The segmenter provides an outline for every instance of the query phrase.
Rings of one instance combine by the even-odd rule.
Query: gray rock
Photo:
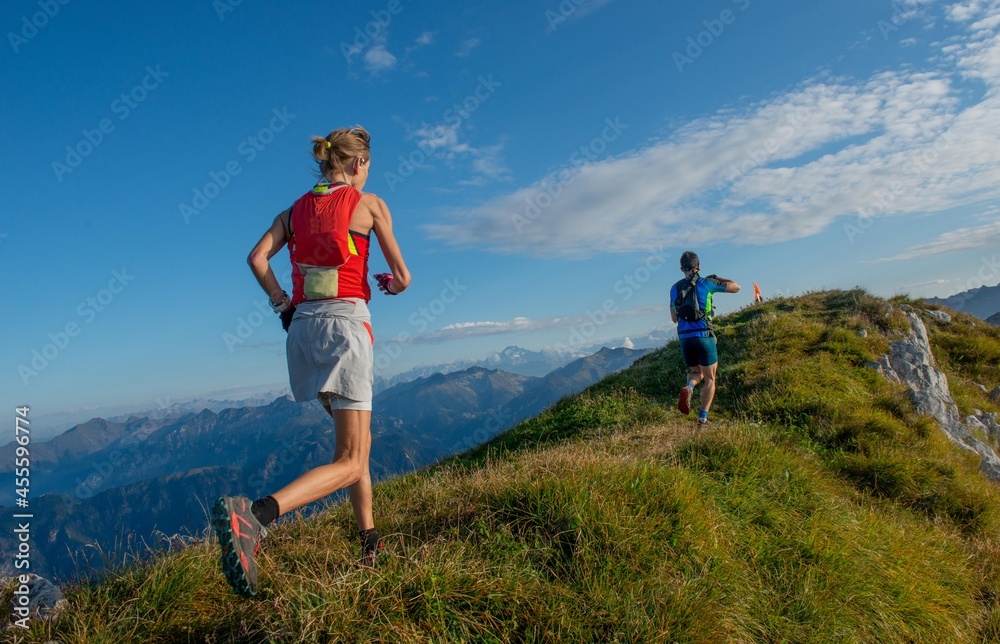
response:
[[[1000,404],[1000,386],[998,386],[989,393],[989,399],[996,404]]]
[[[979,383],[975,383],[975,386],[988,396],[989,394],[989,390],[983,385]]]
[[[997,414],[993,412],[981,413],[977,415],[977,419],[986,429],[988,434],[992,440],[996,441],[1000,440],[1000,421],[998,421]]]
[[[888,381],[896,383],[902,383],[903,381],[893,368],[888,355],[884,355],[879,362],[880,370]]]
[[[907,384],[910,390],[910,395],[919,413],[930,415],[936,420],[950,440],[962,448],[975,453],[980,457],[980,468],[990,479],[1000,482],[1000,458],[989,445],[980,440],[961,422],[957,407],[950,395],[947,379],[944,373],[936,367],[924,324],[914,312],[907,310],[906,315],[910,323],[910,332],[904,339],[890,343],[890,353],[881,360],[885,377],[890,380]],[[987,429],[984,423],[977,419],[977,424]]]
[[[984,435],[988,435],[988,429],[985,424],[981,422],[979,418],[975,415],[970,415],[965,417],[962,421],[970,430],[980,430]]]
[[[950,324],[952,321],[952,317],[948,314],[942,311],[934,310],[925,310],[924,313],[928,316],[943,324]]]
[[[868,331],[865,327],[857,331],[857,336],[861,338],[865,338],[868,337]]]
[[[13,610],[10,619],[17,620],[24,617],[47,620],[56,619],[69,605],[60,588],[47,579],[34,574],[29,574],[27,583],[23,584],[27,589],[27,593],[22,594],[15,592]],[[22,585],[18,577],[5,577],[0,580],[0,585],[20,590]],[[18,599],[21,595],[28,598],[24,613],[18,610],[21,605]],[[15,625],[8,623],[7,629]]]

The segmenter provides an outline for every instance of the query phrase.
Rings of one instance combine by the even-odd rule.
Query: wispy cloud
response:
[[[409,54],[417,50],[434,44],[436,40],[437,32],[425,31],[420,34],[413,42],[411,45],[407,46],[405,50],[407,54]]]
[[[940,45],[940,53],[922,70],[911,66],[877,73],[866,79],[817,77],[786,93],[739,110],[728,109],[687,124],[666,140],[656,141],[629,154],[558,169],[532,184],[424,228],[430,236],[453,244],[501,252],[586,257],[606,252],[628,252],[647,248],[651,242],[667,241],[677,247],[722,240],[743,244],[769,244],[814,235],[839,222],[845,226],[863,216],[899,216],[939,212],[963,205],[987,203],[1000,197],[1000,20],[1000,1],[971,0],[951,7],[947,15],[958,23],[962,34]],[[518,227],[515,220],[547,187],[557,184],[565,188],[534,215],[532,226]],[[964,79],[981,82],[982,95],[970,99]]]
[[[520,317],[504,321],[477,321],[452,324],[414,338],[414,343],[438,343],[472,337],[477,337],[516,333],[533,332],[564,328],[568,328],[585,323],[592,323],[592,318],[585,314],[576,316],[536,318]],[[665,310],[665,305],[655,305],[620,311],[607,317],[622,318],[635,317]]]
[[[952,280],[939,279],[935,280],[928,281],[912,284],[903,285],[898,288],[900,289],[919,288],[924,287],[941,285],[950,283]]]
[[[365,67],[370,73],[375,74],[391,69],[396,65],[397,59],[392,53],[388,51],[384,45],[374,45],[365,52],[364,57]]]
[[[417,143],[417,147],[429,153],[429,155],[450,163],[462,158],[471,161],[472,178],[460,181],[460,185],[484,185],[489,181],[506,178],[510,172],[503,160],[502,153],[504,146],[501,142],[492,146],[475,147],[466,140],[462,131],[462,123],[458,123],[431,125],[423,124],[412,133]]]
[[[914,246],[900,254],[879,261],[892,261],[905,260],[928,256],[985,248],[1000,248],[1000,218],[991,223],[977,227],[964,228],[942,234],[938,239],[928,243]]]
[[[462,42],[456,54],[458,57],[468,57],[474,49],[476,49],[481,43],[481,39],[477,37],[471,37]]]

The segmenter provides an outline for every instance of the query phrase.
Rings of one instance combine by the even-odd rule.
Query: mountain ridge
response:
[[[675,391],[685,372],[676,341],[552,406],[479,447],[415,473],[376,486],[376,523],[389,548],[374,571],[358,568],[352,509],[342,502],[305,520],[284,520],[272,528],[259,553],[263,602],[233,597],[218,569],[218,547],[209,540],[118,569],[100,584],[69,587],[62,618],[33,624],[29,641],[107,638],[314,641],[345,633],[356,639],[466,641],[995,641],[1000,634],[1000,493],[978,470],[978,459],[952,445],[935,421],[917,413],[907,387],[890,381],[869,366],[909,331],[901,297],[888,302],[856,290],[812,293],[795,299],[779,298],[716,320],[721,366],[714,425],[700,431],[673,409]],[[949,323],[927,315],[927,337],[962,417],[972,409],[999,411],[982,390],[1000,386],[1000,330],[955,313]]]
[[[925,298],[926,302],[946,307],[955,311],[968,313],[984,320],[1000,313],[1000,284],[992,286],[983,286],[962,292],[943,298]]]

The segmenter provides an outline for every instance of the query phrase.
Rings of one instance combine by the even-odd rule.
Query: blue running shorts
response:
[[[718,363],[718,356],[716,342],[716,338],[712,337],[692,337],[690,338],[680,338],[680,345],[685,363],[688,367],[709,366]]]

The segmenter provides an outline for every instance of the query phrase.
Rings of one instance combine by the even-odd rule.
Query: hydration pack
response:
[[[711,321],[706,320],[707,316],[706,312],[702,307],[698,298],[697,285],[700,278],[696,272],[691,279],[683,279],[676,284],[677,294],[673,304],[674,309],[677,313],[679,319],[689,322],[697,322],[702,320]]]

